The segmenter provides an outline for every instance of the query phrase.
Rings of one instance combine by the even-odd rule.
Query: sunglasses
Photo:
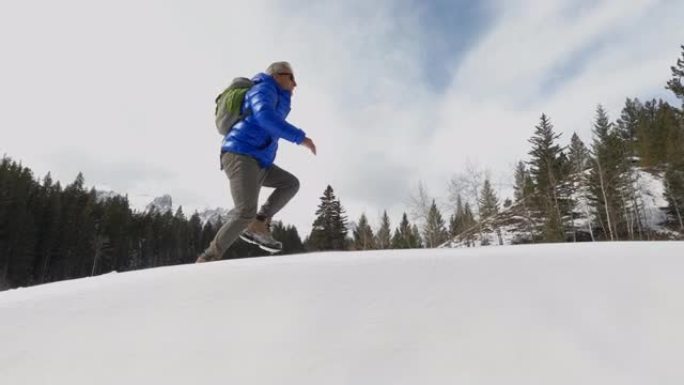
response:
[[[290,80],[294,82],[295,81],[294,76],[292,73],[278,73],[278,75],[287,75],[290,79]]]

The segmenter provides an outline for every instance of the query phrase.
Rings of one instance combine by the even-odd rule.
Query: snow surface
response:
[[[669,205],[665,197],[665,185],[663,176],[643,171],[638,173],[638,178],[636,184],[639,189],[642,202],[644,207],[642,209],[645,213],[646,222],[645,225],[648,228],[655,229],[661,231],[666,231],[663,225],[667,219],[666,210]]]
[[[294,384],[298,385],[369,384],[684,384],[684,299],[684,242],[642,242],[510,246],[486,248],[324,253],[237,260],[160,268],[63,282],[0,293],[0,384]]]

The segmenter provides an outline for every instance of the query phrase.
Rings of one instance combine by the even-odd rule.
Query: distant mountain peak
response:
[[[221,224],[225,222],[229,212],[229,210],[219,207],[214,209],[207,209],[203,211],[198,213],[203,224],[210,223],[215,226],[220,220]]]
[[[173,200],[171,194],[164,194],[149,201],[149,196],[133,196],[132,209],[140,211],[150,213],[158,213],[163,214],[169,212],[174,213]],[[225,223],[229,210],[220,207],[214,208],[207,208],[201,211],[196,211],[200,218],[202,224],[210,223],[215,226],[218,222]],[[114,191],[102,189],[96,190],[96,197],[99,203],[122,195]],[[127,196],[130,202],[132,197]],[[144,211],[140,209],[144,207]]]
[[[153,201],[147,205],[145,211],[148,212],[157,212],[162,214],[168,212],[172,212],[173,210],[172,198],[168,193],[159,197],[153,199]]]
[[[121,195],[113,191],[109,191],[99,190],[95,190],[96,197],[96,201],[99,202],[107,201],[108,200]]]

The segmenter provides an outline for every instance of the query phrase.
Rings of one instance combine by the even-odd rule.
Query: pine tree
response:
[[[682,100],[683,106],[684,109],[684,85],[683,81],[684,77],[684,45],[682,45],[682,55],[680,59],[677,59],[676,65],[671,67],[672,74],[672,78],[667,83],[666,88],[673,92],[678,98]]]
[[[463,201],[461,195],[457,193],[456,200],[456,209],[454,214],[450,217],[449,224],[449,236],[452,238],[457,236],[465,230],[464,223],[464,212]]]
[[[634,239],[634,227],[642,240],[644,236],[643,215],[643,203],[639,192],[640,188],[640,175],[636,167],[645,163],[645,160],[650,160],[655,158],[648,154],[650,145],[642,145],[653,140],[648,136],[644,137],[647,130],[650,131],[651,119],[645,118],[650,114],[644,113],[645,109],[639,100],[627,98],[620,117],[617,122],[617,135],[622,142],[623,150],[627,172],[625,176],[625,190],[624,195],[629,202],[630,210],[629,216],[635,224],[628,224],[627,227],[632,239]]]
[[[171,252],[172,258],[171,264],[177,264],[194,262],[196,258],[195,252],[189,248],[191,235],[187,225],[188,221],[183,211],[182,206],[179,206],[174,216],[172,223],[171,233],[174,238],[174,242],[171,244],[174,246]]]
[[[203,225],[200,241],[200,250],[204,251],[209,247],[211,242],[214,238],[218,230],[223,224],[222,220],[223,219],[219,217],[215,225],[208,221]]]
[[[189,247],[191,251],[191,257],[195,258],[197,256],[205,249],[202,246],[202,226],[201,219],[198,213],[196,211],[191,217],[188,224],[189,240]]]
[[[485,179],[480,196],[481,221],[487,222],[488,227],[497,234],[500,245],[503,245],[503,241],[500,230],[496,222],[496,217],[499,212],[499,200],[490,183],[489,179]]]
[[[429,212],[427,220],[424,229],[423,234],[427,248],[432,248],[437,247],[448,240],[448,235],[443,218],[433,199]]]
[[[530,174],[526,167],[525,163],[521,161],[517,164],[514,175],[515,182],[514,187],[514,194],[515,202],[521,202],[526,200],[534,194],[534,183]]]
[[[57,275],[62,279],[71,279],[90,275],[92,268],[92,260],[94,256],[94,231],[95,223],[91,219],[93,209],[94,197],[85,191],[83,174],[79,173],[73,183],[67,186],[64,191],[63,208],[62,218],[64,218],[60,242],[62,250],[59,254],[61,258],[57,262]]]
[[[301,253],[305,251],[302,241],[295,226],[291,225],[286,226],[280,221],[274,221],[271,225],[272,229],[271,229],[273,237],[283,243],[283,247],[281,255]]]
[[[665,196],[668,202],[668,222],[674,224],[674,227],[680,231],[684,231],[684,172],[682,168],[668,167],[664,177],[665,189]]]
[[[517,165],[514,174],[514,197],[515,201],[522,209],[520,215],[525,218],[525,227],[530,240],[535,239],[535,232],[533,222],[533,214],[532,212],[533,204],[532,200],[535,196],[535,188],[533,180],[524,162],[520,161]]]
[[[403,213],[401,222],[400,222],[399,226],[395,231],[392,243],[392,248],[401,249],[420,248],[419,234],[417,238],[415,233],[414,228],[409,221],[406,213]]]
[[[464,206],[463,226],[467,229],[472,229],[476,226],[477,222],[475,218],[474,214],[469,203],[466,203]],[[465,240],[468,246],[474,245],[474,240],[472,231],[470,232]]]
[[[666,164],[671,154],[670,145],[674,144],[677,145],[676,139],[680,130],[680,123],[681,113],[663,100],[653,100],[645,102],[639,113],[637,128],[638,141],[636,145],[636,155],[638,156],[642,166],[647,167],[660,167]]]
[[[389,246],[393,249],[402,249],[403,244],[400,233],[398,228],[395,228],[391,241],[391,246]]]
[[[666,102],[661,101],[659,105],[658,116],[658,123],[663,126],[663,130],[666,137],[663,151],[665,155],[664,163],[667,165],[679,164],[684,156],[684,111],[680,111],[670,105]]]
[[[616,241],[620,237],[618,225],[622,208],[622,202],[620,196],[620,190],[624,184],[623,175],[625,171],[621,142],[603,107],[598,105],[594,127],[594,141],[592,147],[593,156],[592,160],[593,166],[590,176],[590,191],[594,209],[608,239]]]
[[[131,233],[133,220],[131,211],[129,207],[128,201],[126,197],[117,196],[100,203],[102,214],[98,221],[96,240],[95,259],[91,274],[98,274],[116,270],[121,271],[132,268],[130,257],[133,252],[133,243]]]
[[[373,232],[371,227],[369,224],[365,213],[362,213],[356,226],[353,232],[353,245],[355,250],[368,250],[375,249],[375,241]]]
[[[636,144],[639,138],[639,126],[641,122],[640,115],[643,108],[638,99],[633,99],[627,98],[620,117],[617,122],[617,126],[618,134],[625,142],[630,156],[636,156],[637,152]]]
[[[0,290],[6,289],[11,287],[11,283],[7,282],[8,258],[8,252],[9,224],[7,220],[8,218],[9,204],[9,186],[11,182],[11,179],[9,171],[10,165],[10,160],[4,155],[0,162]]]
[[[499,200],[490,183],[489,179],[485,179],[482,190],[480,195],[480,199],[481,215],[482,219],[492,218],[499,213]]]
[[[558,189],[561,183],[563,164],[562,150],[556,141],[560,136],[553,131],[553,126],[543,113],[534,135],[529,141],[534,147],[529,153],[532,157],[530,161],[530,173],[534,181],[535,189],[535,198],[534,203],[545,219],[545,225],[543,231],[544,240],[550,242],[564,241],[564,232],[562,222],[561,204]]]
[[[571,175],[574,176],[575,181],[581,173],[590,168],[590,153],[586,146],[576,133],[573,133],[570,146],[568,150],[568,161]]]
[[[376,235],[376,247],[379,249],[389,249],[391,246],[391,227],[389,218],[386,209],[383,213],[381,220],[381,225]]]
[[[307,248],[314,251],[323,250],[345,250],[347,247],[347,222],[344,210],[341,204],[334,194],[332,187],[328,185],[321,198],[321,202],[316,213],[316,218],[313,223],[310,236],[308,237]]]
[[[287,240],[287,248],[283,251],[290,254],[301,253],[305,252],[305,248],[302,241],[300,237],[297,229],[294,225],[286,226],[286,235],[285,239]]]
[[[585,171],[591,167],[591,161],[590,152],[584,143],[575,132],[573,134],[568,152],[568,165],[569,195],[582,199],[586,199],[586,194],[582,193],[585,190],[588,183]],[[569,204],[571,224],[571,228],[573,232],[573,241],[578,241],[578,230],[575,225],[575,218],[581,216],[585,216],[589,224],[587,230],[590,236],[591,240],[594,240],[592,225],[591,215],[585,205],[579,206],[577,200],[569,199]],[[580,207],[584,207],[583,212],[576,212]]]
[[[51,279],[49,273],[50,266],[56,250],[61,222],[61,201],[62,191],[59,183],[54,184],[49,172],[43,180],[42,191],[44,202],[38,213],[39,217],[36,222],[39,240],[37,246],[37,259],[33,269],[34,281],[39,284],[47,282]]]
[[[673,79],[668,82],[668,88],[671,90],[683,101],[682,110],[678,111],[665,103],[661,106],[666,110],[667,119],[664,119],[668,127],[667,154],[667,160],[664,177],[665,191],[665,197],[668,202],[668,221],[673,227],[684,233],[684,120],[684,87],[681,82],[684,76],[684,46],[682,46],[683,51],[682,58],[677,61],[677,67],[672,67]]]
[[[35,216],[33,212],[33,202],[36,198],[38,190],[31,171],[19,164],[10,161],[6,168],[0,172],[6,173],[4,177],[0,177],[0,188],[3,192],[1,196],[3,208],[0,212],[4,212],[5,217],[0,217],[0,221],[4,222],[1,226],[4,236],[3,247],[0,251],[0,286],[25,286],[31,284],[32,271],[36,256],[36,251],[37,238]]]

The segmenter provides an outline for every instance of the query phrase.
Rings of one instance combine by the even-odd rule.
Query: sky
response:
[[[565,145],[575,131],[588,144],[596,106],[601,103],[615,120],[627,97],[675,99],[664,87],[684,43],[684,2],[674,0],[520,1],[316,1],[165,1],[157,0],[104,2],[80,0],[49,1],[37,0],[0,4],[0,152],[30,167],[40,179],[49,172],[64,184],[72,182],[80,170],[87,185],[127,194],[138,208],[159,195],[170,194],[186,213],[216,207],[232,208],[227,179],[219,169],[220,138],[213,123],[214,98],[236,76],[253,76],[275,61],[287,60],[292,64],[298,81],[288,121],[303,129],[319,148],[317,157],[302,147],[281,140],[276,164],[300,177],[301,191],[275,219],[296,225],[303,237],[308,233],[324,189],[331,184],[352,221],[365,212],[374,227],[385,209],[395,227],[420,182],[449,216],[449,180],[470,166],[488,172],[502,199],[509,196],[515,162],[527,159],[528,141],[542,113],[547,114]],[[261,202],[271,190],[262,190]]]
[[[293,384],[301,385],[376,384],[563,385],[590,384],[613,385],[680,385],[684,376],[682,363],[684,307],[681,297],[684,242],[592,242],[451,249],[428,249],[314,253],[173,266],[104,275],[0,292],[0,383],[29,385],[56,384],[84,385],[135,384]]]

